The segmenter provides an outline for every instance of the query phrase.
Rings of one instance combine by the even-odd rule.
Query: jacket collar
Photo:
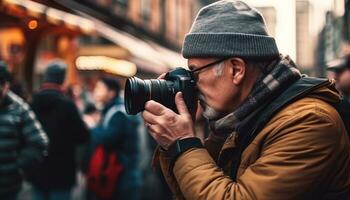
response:
[[[55,90],[61,92],[63,92],[63,89],[61,85],[54,83],[43,83],[40,88],[40,91],[47,90]]]
[[[235,162],[239,163],[240,157],[244,150],[261,130],[262,130],[271,118],[281,109],[285,106],[293,102],[306,96],[310,96],[321,99],[327,102],[334,102],[339,101],[339,96],[336,92],[333,83],[325,79],[314,78],[308,77],[303,77],[293,84],[282,93],[271,101],[272,102],[261,107],[261,109],[256,111],[243,121],[240,125],[226,140],[223,145],[219,155],[217,163],[221,168],[225,167],[228,162],[232,160],[234,154]]]

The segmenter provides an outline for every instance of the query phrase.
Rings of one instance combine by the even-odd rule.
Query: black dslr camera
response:
[[[154,100],[171,109],[176,112],[177,112],[175,101],[175,96],[177,92],[182,92],[184,100],[190,113],[193,113],[195,110],[197,102],[197,95],[196,82],[191,72],[183,68],[177,68],[165,74],[165,79],[154,79],[142,80],[136,77],[132,77],[127,79],[125,89],[125,107],[128,114],[134,115],[144,110],[145,103],[149,100]]]

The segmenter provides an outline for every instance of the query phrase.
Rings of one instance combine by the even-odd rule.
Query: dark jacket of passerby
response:
[[[139,122],[138,118],[135,116],[126,115],[123,100],[118,97],[109,102],[104,108],[102,112],[102,118],[101,123],[97,127],[92,130],[92,141],[94,145],[102,145],[117,152],[118,158],[123,167],[123,170],[118,181],[118,185],[117,186],[118,190],[122,190],[126,188],[141,187],[141,173],[139,167],[140,156],[139,147],[139,139],[137,129]]]
[[[26,103],[19,97],[10,91],[4,98],[0,106],[0,199],[7,199],[3,196],[9,196],[14,195],[21,189],[23,171],[34,166],[40,162],[46,154],[48,139],[40,124],[31,110],[27,103]]]
[[[40,166],[29,173],[29,180],[36,186],[45,189],[51,189],[71,187],[75,184],[76,164],[75,153],[77,145],[87,142],[89,137],[89,133],[87,128],[81,118],[76,106],[74,104],[68,97],[66,97],[60,89],[60,86],[52,83],[45,83],[41,90],[33,96],[32,107],[48,136],[51,141],[49,147],[48,156]]]
[[[61,89],[61,87],[65,79],[67,65],[65,63],[58,61],[54,61],[48,65],[44,75],[44,83],[42,86],[40,91],[33,96],[32,107],[48,136],[51,142],[50,141],[48,156],[40,166],[29,173],[29,180],[36,188],[42,190],[39,192],[51,192],[51,190],[59,189],[67,191],[74,185],[76,176],[76,147],[80,144],[87,142],[89,137],[89,133],[87,128],[82,120],[77,108],[71,99],[65,96]]]

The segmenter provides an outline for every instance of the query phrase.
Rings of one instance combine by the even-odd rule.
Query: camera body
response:
[[[178,112],[176,108],[175,100],[175,96],[177,92],[182,92],[185,103],[190,113],[195,112],[196,107],[198,98],[196,84],[196,82],[191,72],[183,68],[176,68],[166,74],[164,79],[154,79],[142,80],[136,77],[132,77],[127,79],[125,89],[125,107],[128,114],[134,115],[144,110],[145,103],[150,100],[154,100],[171,109],[176,112]]]

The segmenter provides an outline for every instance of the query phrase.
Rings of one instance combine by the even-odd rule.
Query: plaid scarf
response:
[[[283,92],[283,89],[287,88],[297,80],[301,77],[301,75],[295,63],[291,60],[289,56],[281,56],[280,58],[272,62],[263,70],[263,74],[256,82],[252,90],[244,102],[235,110],[231,113],[219,119],[215,120],[209,121],[209,125],[212,132],[209,137],[212,139],[219,141],[226,140],[227,136],[234,132],[241,122],[248,117],[250,118],[259,107],[262,106],[272,98],[278,95]]]

